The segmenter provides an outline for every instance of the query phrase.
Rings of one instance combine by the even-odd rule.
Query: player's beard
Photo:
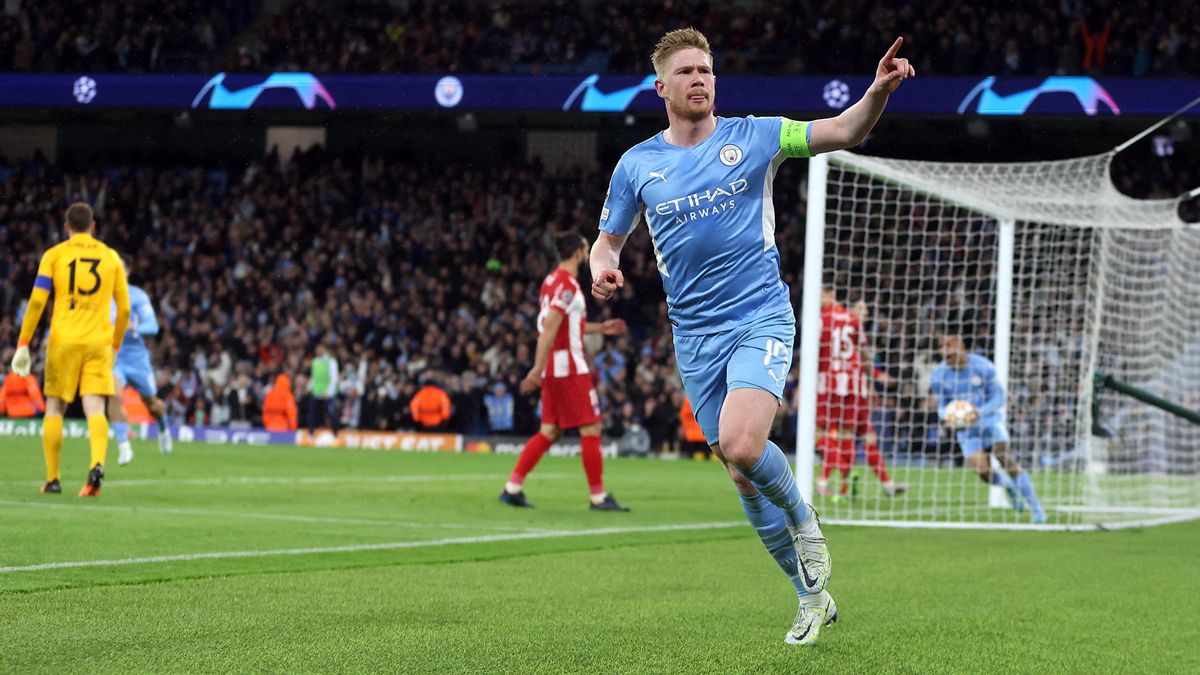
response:
[[[711,92],[705,90],[706,99],[702,102],[696,103],[692,102],[689,97],[694,92],[690,92],[679,102],[672,100],[669,101],[671,111],[677,116],[690,122],[697,122],[704,119],[712,114],[713,106]]]

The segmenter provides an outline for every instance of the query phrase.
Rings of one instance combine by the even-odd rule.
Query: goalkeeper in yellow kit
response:
[[[47,469],[47,482],[41,491],[45,493],[61,493],[60,461],[65,407],[80,393],[87,421],[91,452],[90,471],[79,496],[98,496],[103,478],[109,428],[105,413],[106,398],[114,395],[113,363],[125,333],[130,313],[130,304],[125,270],[117,252],[93,237],[95,226],[92,209],[86,203],[76,203],[67,208],[65,225],[70,239],[47,250],[42,257],[22,325],[17,350],[12,359],[12,370],[24,377],[32,369],[29,345],[51,293],[54,299],[44,376],[46,403],[43,434],[44,453]],[[118,308],[115,322],[110,318],[113,300]]]

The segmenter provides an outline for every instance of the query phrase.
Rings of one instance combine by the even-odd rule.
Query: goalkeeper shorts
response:
[[[47,347],[44,394],[48,397],[56,397],[69,404],[75,399],[76,394],[110,396],[114,395],[113,360],[113,350],[110,344],[52,344]]]
[[[955,438],[964,457],[969,457],[982,449],[990,449],[995,443],[1007,443],[1011,440],[1007,430],[1003,423],[983,426],[979,425],[958,431]]]

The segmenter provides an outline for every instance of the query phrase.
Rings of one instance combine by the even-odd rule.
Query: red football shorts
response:
[[[542,378],[542,423],[556,426],[562,429],[570,429],[599,423],[601,419],[599,401],[590,375],[585,374],[559,378]]]
[[[861,437],[874,432],[870,419],[870,407],[868,401],[858,397],[844,397],[830,396],[819,399],[817,404],[816,425],[825,429],[827,433],[836,429],[839,437],[846,435]]]
[[[841,438],[837,438],[823,445],[823,462],[833,469],[844,471],[848,471],[853,468],[856,456],[856,450],[854,444],[843,442]]]

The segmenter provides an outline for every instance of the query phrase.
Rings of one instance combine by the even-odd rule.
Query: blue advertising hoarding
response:
[[[220,74],[212,75],[40,74],[0,74],[0,107],[172,109],[362,111],[393,110],[645,112],[663,110],[654,90],[654,76],[555,76],[551,77],[382,75],[316,75],[308,73]],[[958,115],[1162,116],[1175,111],[1200,94],[1200,80],[1109,79],[1097,80],[1087,77],[1006,78],[1008,77],[926,77],[908,81],[893,95],[888,109],[891,114]],[[832,114],[857,100],[871,83],[871,77],[729,77],[718,78],[718,110],[729,113],[756,112],[819,116]]]

